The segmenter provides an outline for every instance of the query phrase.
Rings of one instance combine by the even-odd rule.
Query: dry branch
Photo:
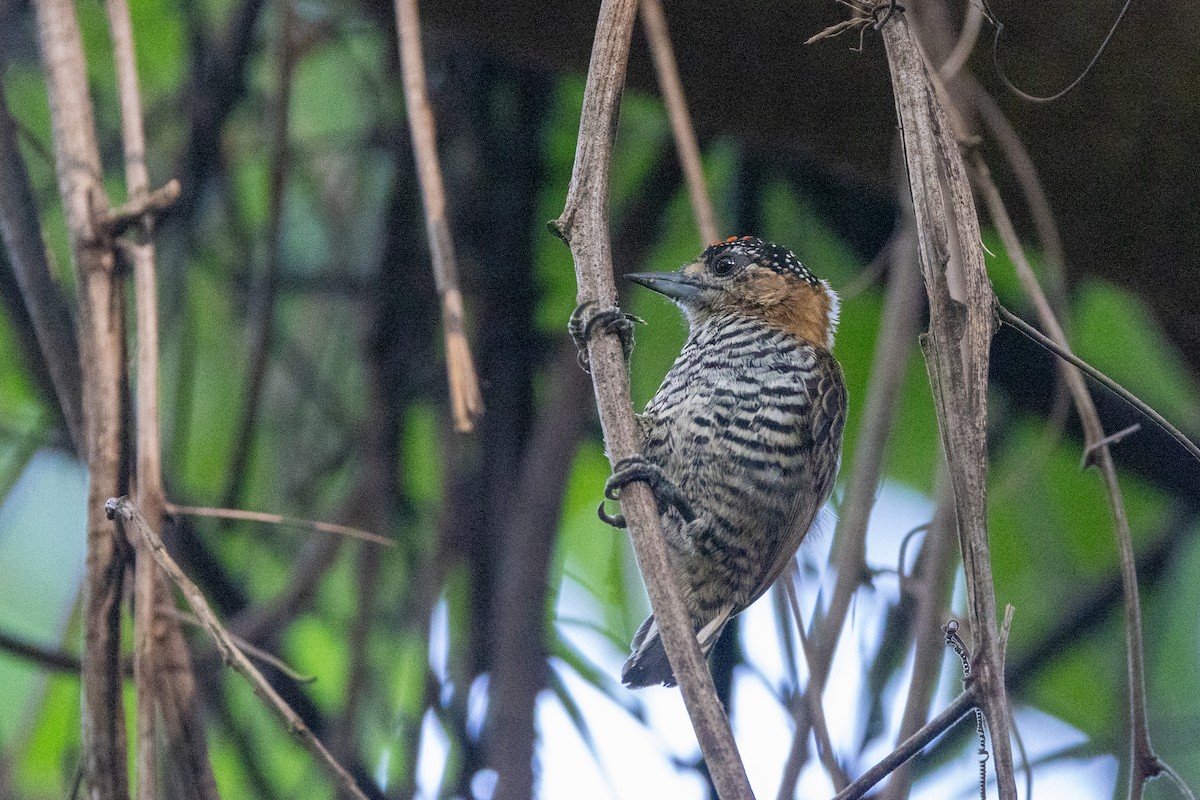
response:
[[[212,638],[224,661],[248,680],[255,693],[277,713],[286,726],[288,733],[295,737],[329,772],[342,789],[359,800],[367,800],[353,778],[333,757],[321,742],[279,695],[239,647],[215,616],[200,590],[183,572],[167,552],[161,540],[154,532],[136,505],[126,497],[108,499],[102,507],[111,520],[119,517],[123,522],[131,525],[140,539],[147,545],[158,564],[179,588],[201,624]]]
[[[611,308],[616,302],[608,224],[609,167],[637,2],[633,0],[605,0],[601,7],[586,84],[575,163],[564,212],[552,225],[572,249],[579,286],[578,301]],[[724,710],[720,703],[669,566],[655,501],[648,487],[635,482],[622,491],[621,503],[670,664],[677,678],[702,751],[720,797],[724,800],[753,797]],[[614,463],[637,453],[628,375],[618,337],[609,334],[593,336],[587,344],[593,382],[608,453]]]
[[[172,515],[196,516],[221,519],[257,522],[282,526],[302,528],[330,534],[344,536],[387,546],[394,546],[395,542],[391,539],[362,529],[337,523],[309,520],[272,513],[243,510],[179,505],[168,502],[165,507],[165,511]]]
[[[715,212],[706,188],[700,152],[670,39],[667,23],[661,0],[642,0],[640,5],[643,24],[650,47],[659,86],[663,96],[687,186],[691,203],[703,246],[720,239]]]
[[[966,173],[947,116],[937,95],[930,70],[914,38],[904,12],[896,8],[881,26],[890,69],[916,220],[922,267],[930,304],[930,329],[923,341],[939,425],[954,490],[974,646],[973,670],[976,693],[990,730],[1001,800],[1016,800],[1016,790],[1008,722],[1009,713],[996,620],[996,610],[986,525],[986,442],[988,355],[994,330],[993,295],[983,262],[977,218]]]
[[[111,238],[132,227],[135,240],[121,243],[132,262],[137,323],[136,352],[136,493],[155,529],[161,531],[164,503],[159,415],[159,344],[155,246],[153,240],[155,214],[174,202],[180,194],[179,181],[172,180],[159,190],[151,191],[147,166],[143,113],[135,61],[133,30],[127,0],[107,0],[106,7],[112,39],[121,115],[128,203],[101,215],[101,223]],[[191,798],[214,800],[219,797],[208,751],[188,649],[177,619],[169,615],[175,610],[169,584],[144,545],[134,543],[137,554],[134,577],[134,677],[137,696],[136,789],[138,800],[157,800],[160,765],[175,784],[188,786]],[[159,756],[159,739],[166,739],[168,759]]]
[[[969,687],[956,698],[941,713],[906,740],[895,750],[846,788],[835,796],[834,800],[858,800],[877,783],[913,757],[975,708],[975,692]]]
[[[105,236],[99,235],[94,213],[108,206],[101,183],[102,171],[87,81],[87,71],[79,26],[71,0],[37,0],[34,4],[42,59],[46,75],[55,148],[55,165],[68,228],[77,287],[84,426],[82,454],[86,460],[89,474],[86,567],[83,592],[83,699],[81,713],[84,778],[91,800],[122,800],[128,796],[127,765],[120,657],[120,600],[123,559],[120,545],[101,511],[105,499],[121,492],[121,443],[124,412],[121,387],[123,379],[121,296],[114,275],[114,256]]]
[[[429,247],[441,306],[451,403],[455,428],[461,432],[470,432],[483,410],[483,402],[465,331],[463,298],[459,286],[453,241],[447,217],[444,184],[437,154],[435,122],[427,94],[427,83],[420,34],[417,0],[394,0],[406,106],[426,219]]]

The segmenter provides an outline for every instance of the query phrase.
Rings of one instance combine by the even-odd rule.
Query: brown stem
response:
[[[994,330],[993,295],[983,262],[978,223],[962,159],[928,67],[903,12],[895,8],[882,26],[916,217],[920,256],[930,303],[930,329],[923,339],[937,416],[953,486],[967,588],[971,627],[975,639],[973,671],[977,696],[990,730],[1000,800],[1017,800],[1008,720],[1009,713],[996,620],[996,608],[987,534],[986,503],[986,442],[988,355]]]
[[[635,0],[604,0],[600,10],[586,85],[574,168],[564,212],[552,225],[571,248],[579,287],[578,300],[610,307],[616,304],[608,226],[609,171],[618,110],[637,5]],[[724,709],[720,704],[670,567],[654,498],[646,485],[634,482],[622,492],[621,503],[668,658],[680,686],[703,755],[721,800],[753,797]],[[628,378],[620,343],[614,334],[593,336],[588,343],[592,378],[609,457],[615,462],[638,453]]]
[[[703,246],[720,239],[715,212],[706,187],[700,152],[673,50],[661,0],[641,0],[640,5],[643,25],[649,42],[657,79],[667,110],[680,161],[682,165],[691,203]]]
[[[189,786],[194,797],[213,800],[219,796],[208,756],[204,722],[200,713],[188,649],[177,619],[169,584],[144,545],[135,543],[134,608],[134,677],[138,701],[136,749],[137,799],[154,800],[158,797],[158,768],[164,762],[172,780]],[[113,237],[126,227],[134,227],[136,241],[124,243],[133,265],[137,325],[136,420],[136,492],[160,536],[164,506],[159,415],[159,335],[153,214],[178,198],[181,186],[174,179],[161,189],[152,192],[145,157],[146,145],[129,7],[126,0],[107,0],[106,6],[111,30],[121,112],[128,204],[103,214],[101,222]],[[170,758],[161,763],[157,745],[165,737]],[[162,738],[157,729],[160,718],[165,725]]]
[[[128,797],[127,764],[120,661],[120,594],[123,568],[121,548],[102,512],[104,499],[122,491],[121,443],[124,414],[122,390],[122,321],[120,290],[114,278],[114,253],[96,226],[94,212],[108,206],[101,183],[102,171],[87,81],[86,62],[74,6],[69,0],[39,0],[34,5],[42,58],[46,75],[55,145],[56,171],[68,227],[77,284],[84,420],[83,452],[89,472],[87,542],[83,608],[84,627],[82,729],[84,780],[91,797],[97,800],[123,800]]]
[[[394,546],[395,542],[391,539],[362,529],[336,523],[309,520],[272,513],[243,510],[179,505],[168,502],[165,506],[166,514],[196,516],[232,520],[259,522],[281,526],[302,528],[324,533],[354,538],[386,546]]]
[[[437,154],[435,124],[427,93],[427,85],[420,34],[417,0],[394,0],[407,114],[418,172],[430,251],[442,312],[448,375],[455,428],[462,433],[471,431],[477,418],[483,413],[483,403],[465,331],[463,300],[459,286],[453,242],[447,217],[444,184]]]
[[[158,412],[158,323],[152,219],[146,208],[139,215],[106,213],[103,223],[112,236],[118,219],[136,226],[140,241],[127,246],[133,265],[137,327],[136,479],[138,496],[151,518],[161,524],[163,499]],[[156,800],[158,796],[158,739],[156,728],[159,698],[155,646],[156,591],[158,582],[152,557],[145,547],[135,545],[134,602],[134,679],[137,699],[136,720],[136,796],[138,800]],[[127,190],[132,206],[143,206],[149,195],[149,176],[145,161],[145,140],[134,55],[133,34],[128,6],[124,0],[109,0],[106,4],[112,38],[121,112]]]
[[[175,563],[136,505],[126,497],[108,499],[103,506],[106,513],[129,524],[150,549],[155,560],[178,587],[202,625],[212,638],[225,662],[249,681],[254,692],[277,713],[285,724],[288,732],[316,757],[341,787],[353,797],[366,800],[354,779],[332,756],[300,718],[275,691],[267,680],[241,650],[218,620],[200,591]]]

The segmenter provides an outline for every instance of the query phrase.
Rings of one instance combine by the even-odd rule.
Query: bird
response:
[[[638,420],[642,455],[617,464],[605,495],[617,500],[622,486],[636,480],[648,482],[656,496],[671,566],[704,656],[708,655],[730,619],[753,603],[785,572],[809,531],[830,526],[833,512],[826,507],[840,466],[842,438],[847,411],[847,392],[841,366],[832,353],[840,307],[838,295],[785,247],[747,235],[712,243],[693,261],[672,272],[630,273],[625,277],[674,301],[685,315],[690,331],[680,354]],[[674,686],[675,681],[653,614],[638,628],[620,678],[627,687]]]

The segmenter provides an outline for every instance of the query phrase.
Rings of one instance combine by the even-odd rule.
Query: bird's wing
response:
[[[788,529],[775,540],[774,546],[764,562],[769,565],[762,574],[750,601],[756,600],[775,582],[793,560],[796,552],[804,538],[811,530],[832,519],[832,513],[823,516],[822,510],[833,488],[840,462],[842,432],[846,418],[847,398],[846,388],[840,367],[831,354],[825,353],[823,357],[828,359],[828,368],[818,370],[808,382],[807,390],[810,400],[809,414],[806,421],[809,429],[802,434],[806,438],[811,436],[812,448],[810,464],[807,470],[810,480],[802,482],[793,501]]]

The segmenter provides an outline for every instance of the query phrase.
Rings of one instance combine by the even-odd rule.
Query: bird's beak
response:
[[[648,273],[629,273],[624,277],[677,301],[685,302],[695,297],[703,289],[702,285],[690,277],[679,272],[652,272]]]

